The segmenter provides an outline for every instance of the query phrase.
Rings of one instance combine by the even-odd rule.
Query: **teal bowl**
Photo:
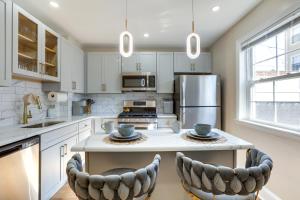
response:
[[[211,125],[207,124],[195,124],[194,127],[195,132],[199,135],[208,135],[211,131]]]
[[[119,134],[124,137],[128,137],[132,135],[134,133],[135,129],[134,125],[127,124],[123,124],[119,126],[118,129]]]

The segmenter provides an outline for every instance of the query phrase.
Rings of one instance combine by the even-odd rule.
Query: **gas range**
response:
[[[134,124],[136,129],[145,129],[149,130],[156,129],[157,127],[157,120],[156,105],[156,101],[154,100],[147,100],[131,101],[125,100],[123,106],[123,112],[119,114],[118,119],[118,124]]]

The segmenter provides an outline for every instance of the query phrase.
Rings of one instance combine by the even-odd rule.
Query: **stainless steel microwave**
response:
[[[156,75],[155,73],[147,72],[132,72],[128,73],[123,73],[122,76],[122,91],[156,91]]]

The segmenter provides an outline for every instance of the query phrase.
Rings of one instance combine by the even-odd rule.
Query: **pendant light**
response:
[[[128,33],[127,26],[128,22],[127,21],[127,0],[126,1],[126,12],[125,27],[125,31],[124,31],[120,34],[119,43],[119,48],[120,54],[124,57],[130,57],[132,55],[133,51],[133,38],[131,33],[129,31]],[[125,45],[125,38],[128,38],[128,49],[126,52],[125,48],[124,43]]]
[[[189,34],[186,41],[186,52],[188,57],[192,59],[197,59],[195,58],[199,57],[201,51],[200,46],[200,36],[196,33],[195,32],[194,14],[194,0],[192,0],[192,33]],[[191,43],[193,38],[195,39],[196,43],[196,47],[195,52],[192,52],[192,48]]]

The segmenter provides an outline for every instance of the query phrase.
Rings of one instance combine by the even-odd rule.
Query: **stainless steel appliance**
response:
[[[147,72],[134,72],[130,73],[123,73],[122,76],[122,91],[156,91],[156,75],[155,73]]]
[[[195,123],[201,123],[210,124],[216,128],[221,128],[221,100],[220,83],[220,79],[218,75],[175,75],[175,91],[174,95],[175,107],[175,111],[179,120],[180,120],[182,124],[182,128],[192,128]]]
[[[141,100],[137,101],[125,100],[123,106],[123,112],[119,114],[118,119],[118,124],[134,124],[136,129],[143,129],[152,130],[157,128],[157,120],[156,105],[156,101],[154,100]]]
[[[0,199],[11,200],[39,200],[39,137],[34,137],[29,139],[28,139],[4,146],[0,148],[0,167],[1,165],[0,175],[1,179],[0,184]]]

